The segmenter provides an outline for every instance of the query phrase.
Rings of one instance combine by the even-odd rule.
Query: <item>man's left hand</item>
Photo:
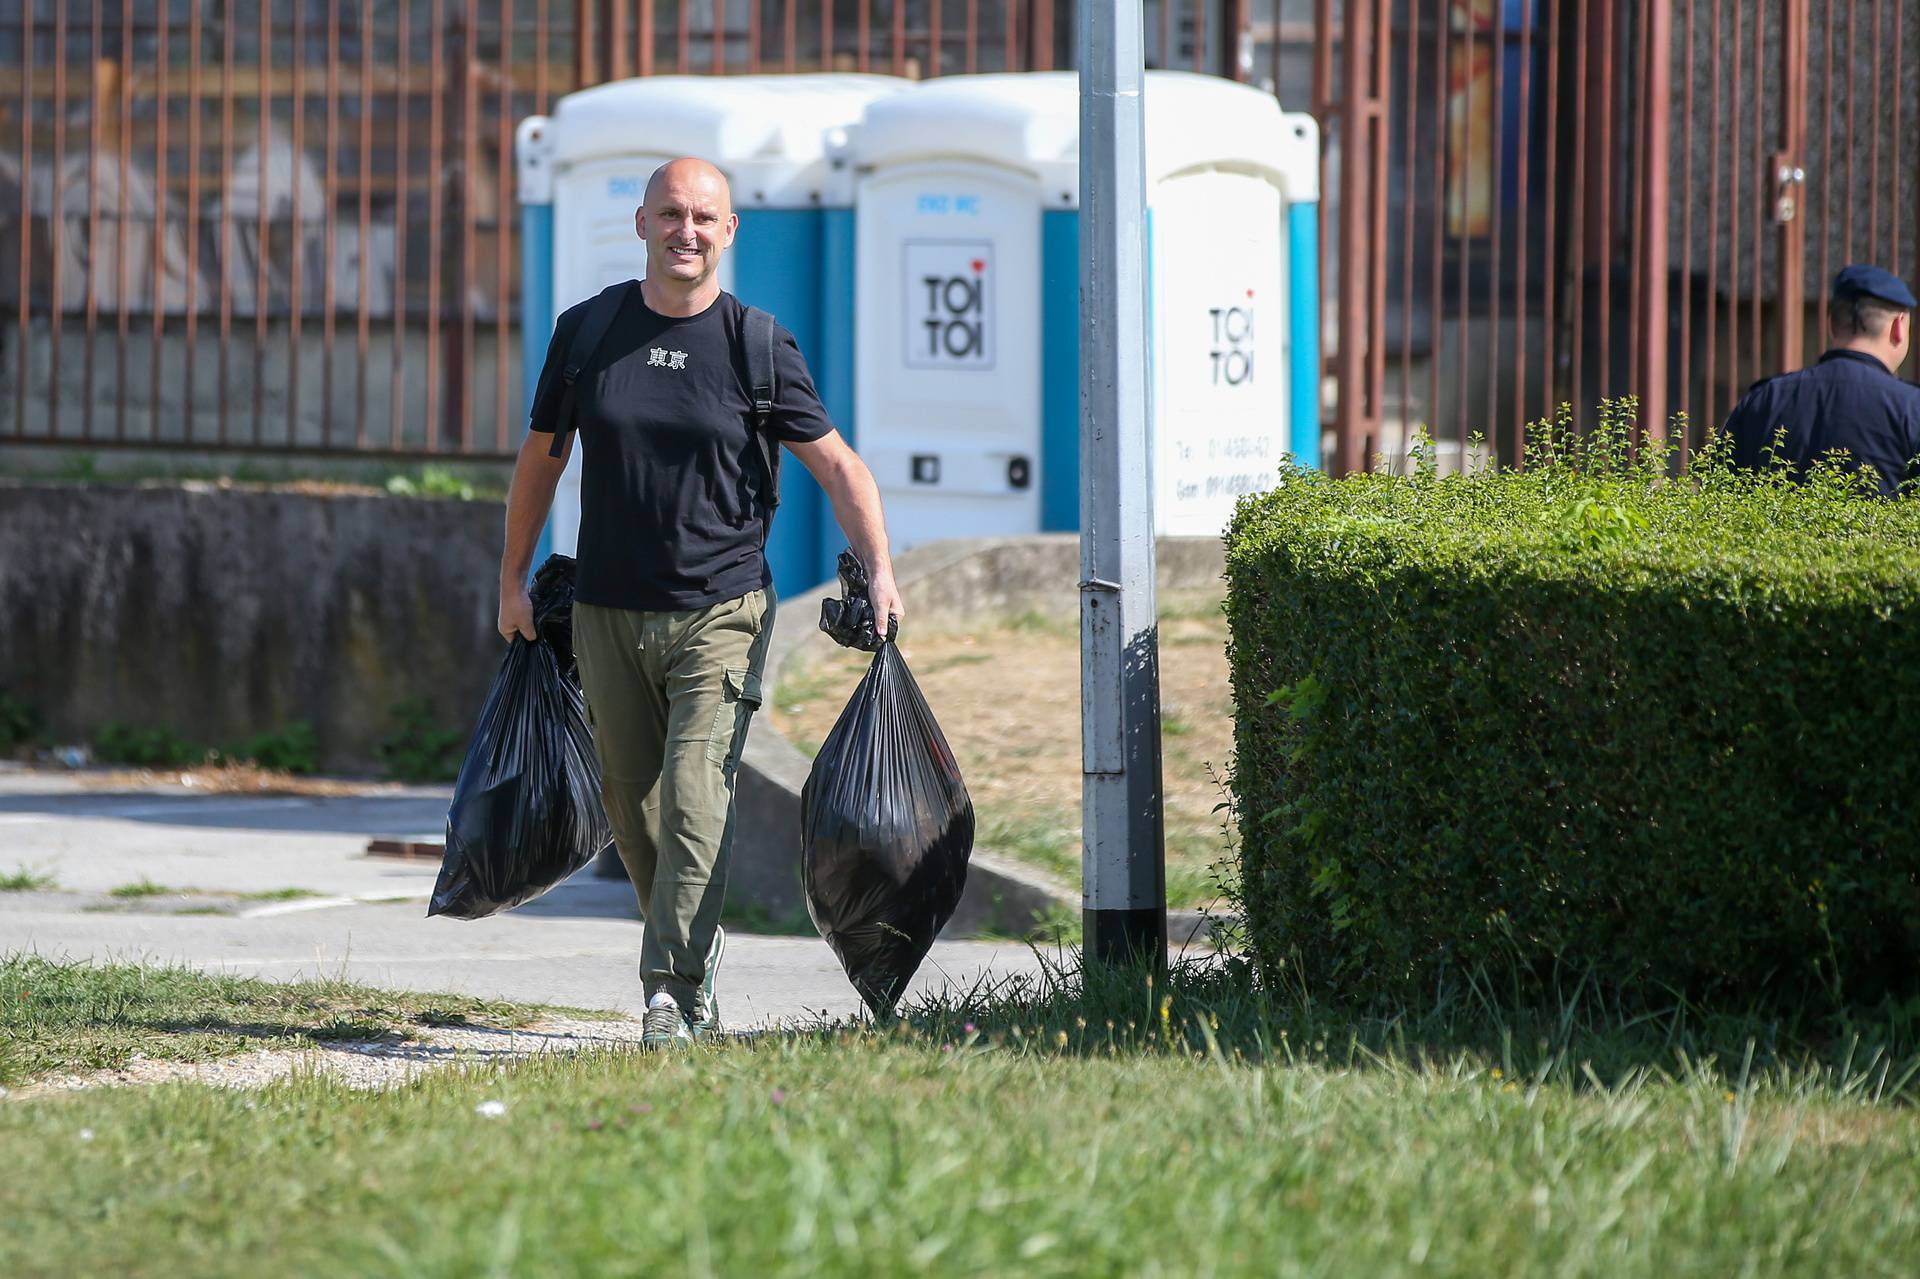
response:
[[[869,598],[874,610],[875,628],[883,640],[889,633],[889,617],[896,622],[904,622],[905,612],[890,567],[870,574]]]

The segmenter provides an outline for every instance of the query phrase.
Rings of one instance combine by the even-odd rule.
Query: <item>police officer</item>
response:
[[[1885,269],[1857,264],[1844,267],[1833,281],[1830,316],[1833,345],[1812,367],[1762,380],[1753,386],[1727,419],[1736,465],[1757,470],[1784,460],[1798,479],[1822,456],[1843,449],[1858,469],[1868,469],[1883,496],[1897,496],[1901,482],[1915,473],[1920,451],[1920,389],[1895,376],[1909,350],[1916,298],[1904,283]]]

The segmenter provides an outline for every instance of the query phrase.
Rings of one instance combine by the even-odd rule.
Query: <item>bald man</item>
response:
[[[690,1042],[718,1027],[716,977],[725,946],[721,915],[734,819],[734,775],[751,716],[762,700],[761,678],[775,604],[764,548],[774,495],[757,428],[800,460],[824,488],[849,543],[869,568],[875,617],[904,616],[893,577],[877,487],[869,471],[832,426],[792,334],[774,327],[775,403],[756,429],[743,342],[746,307],[718,285],[717,268],[740,228],[725,177],[708,162],[686,157],[654,172],[634,221],[646,253],[646,278],[628,285],[604,339],[576,376],[570,413],[560,371],[592,300],[569,308],[557,321],[509,492],[497,628],[504,637],[535,635],[526,582],[536,542],[577,431],[583,453],[574,635],[580,674],[602,768],[602,796],[645,920],[640,969],[647,1000],[642,1041],[659,1047]]]

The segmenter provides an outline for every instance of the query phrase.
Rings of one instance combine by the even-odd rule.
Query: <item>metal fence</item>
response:
[[[0,51],[10,112],[0,136],[18,147],[0,160],[13,187],[15,273],[6,282],[12,435],[19,440],[429,452],[504,448],[510,399],[512,279],[510,131],[515,117],[573,86],[571,16],[538,2],[480,24],[443,0],[258,3],[16,3]]]
[[[1440,439],[1443,459],[1473,462],[1475,434],[1485,437],[1482,459],[1519,461],[1529,424],[1566,401],[1589,413],[1600,397],[1640,396],[1645,425],[1658,432],[1684,410],[1692,448],[1755,378],[1798,367],[1824,348],[1827,283],[1842,262],[1866,259],[1899,271],[1920,265],[1920,0],[1354,0],[1341,6],[1319,0],[1315,98],[1327,127],[1331,269],[1339,272],[1334,466],[1347,471],[1398,457],[1415,429]]]
[[[512,125],[577,87],[627,75],[867,70],[914,76],[1069,66],[1072,6],[1064,0],[90,0],[0,0],[0,442],[497,456],[511,448],[522,412]],[[1258,82],[1323,119],[1332,466],[1349,470],[1400,454],[1417,428],[1441,440],[1443,458],[1519,460],[1529,424],[1565,400],[1589,411],[1601,396],[1640,394],[1652,427],[1684,408],[1694,444],[1751,380],[1811,359],[1823,345],[1826,282],[1841,262],[1867,258],[1910,273],[1920,258],[1920,0],[1152,0],[1143,7],[1151,63]]]
[[[514,445],[525,395],[517,352],[518,273],[512,132],[516,122],[578,87],[628,75],[867,70],[914,76],[1069,65],[1072,7],[1062,0],[249,0],[0,0],[0,442],[498,457]],[[1155,63],[1244,76],[1252,64],[1248,0],[1155,0],[1144,9]]]

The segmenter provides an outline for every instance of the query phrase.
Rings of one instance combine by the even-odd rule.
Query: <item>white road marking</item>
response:
[[[431,896],[428,891],[415,894],[382,894],[357,897],[334,896],[301,899],[272,903],[237,912],[232,918],[253,919],[370,904],[400,904],[429,901]]]

